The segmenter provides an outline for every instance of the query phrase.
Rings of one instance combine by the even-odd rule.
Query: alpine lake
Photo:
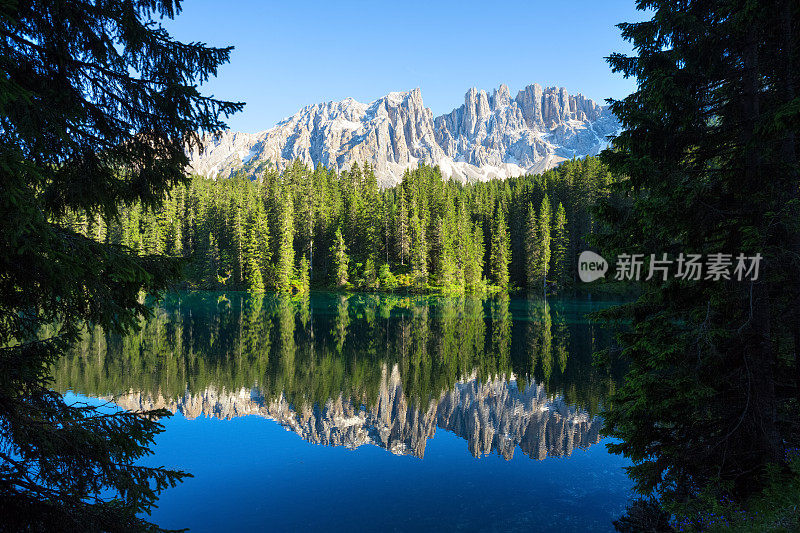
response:
[[[168,293],[139,331],[121,337],[96,329],[53,368],[54,386],[72,402],[100,403],[132,410],[166,408],[172,412],[144,464],[185,470],[195,476],[163,493],[150,519],[164,528],[188,528],[192,531],[610,531],[631,497],[632,484],[625,473],[626,459],[607,452],[598,414],[622,379],[623,369],[592,366],[592,353],[610,345],[613,335],[585,315],[613,304],[588,297],[550,300],[496,296],[492,298],[319,293],[303,298],[228,292]]]

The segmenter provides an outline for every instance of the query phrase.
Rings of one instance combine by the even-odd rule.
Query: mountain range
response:
[[[523,88],[512,100],[508,87],[504,84],[490,93],[473,88],[466,92],[464,104],[449,113],[435,117],[424,105],[420,88],[405,92],[393,92],[368,104],[360,103],[353,99],[309,105],[267,130],[254,134],[228,131],[204,139],[202,152],[196,149],[189,154],[191,172],[213,178],[226,177],[241,171],[252,178],[266,167],[282,169],[296,159],[312,167],[321,164],[340,171],[358,164],[371,164],[381,186],[390,186],[401,181],[404,171],[420,164],[438,165],[445,176],[461,181],[470,182],[542,172],[567,159],[596,154],[608,145],[608,136],[618,132],[621,126],[607,106],[602,106],[580,94],[570,95],[565,88],[546,87],[535,84]]]

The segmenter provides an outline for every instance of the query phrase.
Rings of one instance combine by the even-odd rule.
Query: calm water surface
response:
[[[162,526],[203,531],[301,530],[374,531],[443,530],[482,531],[609,531],[629,498],[631,485],[622,468],[628,463],[607,453],[597,414],[620,378],[620,371],[592,368],[591,353],[609,343],[609,333],[585,320],[585,314],[609,304],[587,300],[546,301],[499,297],[493,299],[320,294],[304,299],[230,293],[182,293],[169,295],[139,332],[122,338],[93,330],[78,349],[54,368],[57,388],[80,400],[109,401],[129,409],[165,407],[174,412],[147,463],[190,471],[195,477],[164,493],[151,518]]]

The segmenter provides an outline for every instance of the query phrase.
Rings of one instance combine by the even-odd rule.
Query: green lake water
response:
[[[151,519],[163,527],[189,527],[193,531],[442,531],[609,531],[630,497],[631,484],[624,471],[626,460],[607,453],[598,414],[621,379],[621,370],[594,368],[591,354],[611,342],[609,332],[587,320],[585,314],[611,304],[587,299],[543,300],[514,298],[428,297],[318,293],[304,299],[265,295],[197,292],[169,294],[139,331],[124,337],[91,331],[80,346],[54,368],[55,386],[72,401],[109,402],[128,409],[166,408],[174,412],[147,463],[190,471],[195,477],[163,493]]]

